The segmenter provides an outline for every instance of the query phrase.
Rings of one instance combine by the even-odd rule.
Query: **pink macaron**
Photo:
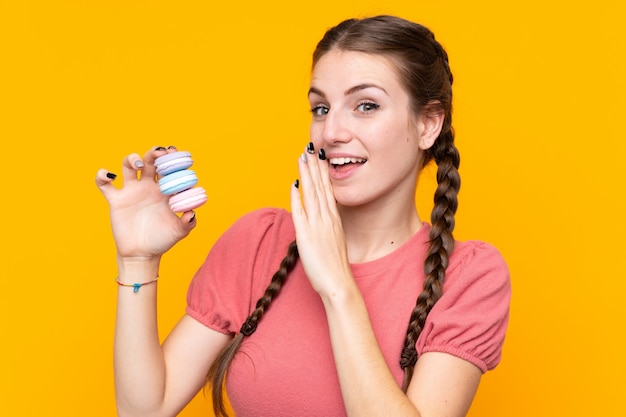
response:
[[[201,187],[194,187],[178,193],[170,197],[169,202],[170,208],[176,213],[181,213],[190,211],[204,204],[207,200],[207,196],[205,190]]]

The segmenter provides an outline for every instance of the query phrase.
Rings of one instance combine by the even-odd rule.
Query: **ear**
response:
[[[442,128],[445,116],[444,112],[442,110],[438,101],[432,101],[427,104],[419,116],[419,120],[418,122],[421,128],[418,140],[418,145],[421,150],[426,150],[431,147],[439,136]]]

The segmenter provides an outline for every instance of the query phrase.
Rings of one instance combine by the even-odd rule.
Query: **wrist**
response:
[[[158,276],[160,261],[160,257],[122,257],[118,256],[117,260],[118,270],[118,279],[122,282],[127,282],[127,278],[135,282],[144,280],[153,279]]]
[[[362,293],[354,281],[345,285],[336,285],[331,289],[324,291],[320,291],[318,292],[326,308],[339,308],[351,305],[356,302],[361,303],[363,302]]]

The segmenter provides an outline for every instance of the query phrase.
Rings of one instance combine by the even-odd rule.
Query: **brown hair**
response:
[[[401,82],[411,98],[411,104],[415,114],[422,112],[443,112],[444,120],[440,134],[433,146],[424,153],[422,167],[434,160],[437,165],[437,188],[435,192],[428,251],[424,266],[425,278],[422,291],[418,296],[415,307],[410,316],[407,332],[399,362],[404,372],[403,392],[407,390],[418,357],[416,343],[429,313],[442,294],[445,272],[454,247],[453,232],[458,201],[457,196],[460,186],[460,176],[458,170],[460,158],[454,143],[454,131],[452,125],[452,85],[453,79],[449,66],[447,53],[435,39],[434,34],[424,26],[397,17],[385,15],[362,19],[349,19],[328,30],[317,46],[313,54],[313,68],[321,57],[332,50],[353,51],[386,56],[394,64]],[[227,369],[244,337],[253,333],[264,312],[278,293],[282,284],[297,261],[298,254],[296,246],[293,242],[268,288],[258,302],[255,309],[243,325],[239,334],[225,347],[212,366],[206,379],[212,384],[213,406],[216,416],[227,417],[224,406],[222,386]]]

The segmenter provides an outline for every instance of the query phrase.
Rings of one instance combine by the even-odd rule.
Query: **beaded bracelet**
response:
[[[154,283],[159,279],[158,275],[155,279],[141,283],[126,284],[119,281],[119,277],[115,279],[117,280],[116,281],[119,286],[129,287],[133,287],[133,292],[136,293],[139,291],[140,287]]]

